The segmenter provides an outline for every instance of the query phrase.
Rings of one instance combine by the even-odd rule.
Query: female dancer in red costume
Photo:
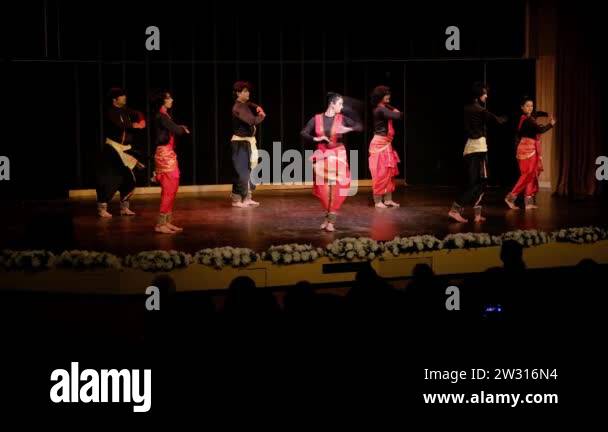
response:
[[[372,178],[372,185],[375,208],[399,207],[399,204],[392,200],[392,193],[395,189],[394,177],[398,175],[399,171],[397,165],[400,161],[399,157],[392,145],[394,135],[393,120],[399,120],[403,118],[403,114],[389,104],[391,95],[389,87],[379,86],[372,91],[371,100],[374,109],[373,113],[374,125],[374,135],[369,147],[369,167]]]
[[[344,102],[342,96],[336,93],[329,93],[327,97],[328,104],[325,112],[315,115],[307,124],[301,132],[302,136],[310,142],[316,142],[316,150],[312,157],[314,177],[313,182],[313,193],[320,201],[325,211],[325,219],[319,228],[331,232],[335,230],[334,226],[337,217],[337,213],[348,194],[351,179],[346,150],[342,140],[342,135],[354,131],[362,131],[362,126],[351,119],[341,114]]]
[[[175,136],[191,133],[186,126],[176,124],[169,113],[173,105],[173,99],[170,93],[166,91],[161,91],[152,98],[156,111],[154,119],[154,137],[156,146],[155,159],[155,179],[161,184],[161,197],[160,212],[155,231],[160,233],[173,234],[184,230],[172,224],[172,215],[175,198],[178,190],[180,173],[175,148]]]
[[[544,125],[537,123],[536,119],[540,117],[548,117],[547,112],[534,112],[534,102],[529,98],[524,98],[521,108],[523,113],[520,119],[518,127],[518,133],[519,141],[516,156],[518,160],[520,171],[520,177],[512,190],[505,198],[506,204],[512,209],[518,209],[514,202],[520,193],[525,192],[525,209],[528,210],[538,208],[535,204],[535,198],[539,188],[538,177],[543,170],[542,157],[542,150],[540,136],[552,128],[556,123],[555,119],[551,117],[550,122]]]

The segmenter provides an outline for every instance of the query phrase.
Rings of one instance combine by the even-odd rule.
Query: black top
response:
[[[255,126],[261,123],[264,119],[259,115],[253,115],[258,106],[250,102],[246,103],[240,102],[237,99],[232,109],[232,122],[233,134],[240,137],[250,137],[254,136],[255,130]]]
[[[154,127],[153,131],[154,135],[154,142],[155,146],[167,145],[169,143],[171,135],[178,136],[183,135],[185,132],[184,128],[176,124],[169,115],[158,111],[154,118]]]
[[[547,114],[543,112],[536,112],[524,120],[520,129],[518,132],[519,137],[525,137],[535,139],[538,134],[545,133],[554,126],[549,123],[544,125],[540,125],[536,120],[537,118],[542,117],[547,117]]]
[[[464,107],[464,127],[467,134],[468,138],[475,139],[487,136],[486,135],[486,122],[489,118],[499,124],[503,124],[507,121],[506,117],[499,117],[482,107],[478,101],[475,102]]]
[[[315,122],[315,117],[311,118],[301,132],[301,136],[305,138],[308,142],[314,142],[314,138],[316,137]],[[335,117],[329,117],[323,114],[323,124],[325,136],[330,137]],[[344,116],[342,122],[343,126],[351,128],[355,131],[362,131],[362,125],[348,117]],[[340,141],[340,135],[338,135],[338,141]]]
[[[373,114],[374,134],[376,135],[387,136],[388,132],[388,120],[400,120],[404,116],[402,112],[395,112],[388,108],[384,105],[380,104],[374,109]]]
[[[133,123],[138,121],[144,116],[138,112],[127,107],[120,108],[113,105],[111,105],[106,112],[104,123],[104,132],[106,137],[118,143],[128,145],[132,143],[132,136],[130,132],[133,130]]]

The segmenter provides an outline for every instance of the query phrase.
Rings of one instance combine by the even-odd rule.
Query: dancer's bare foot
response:
[[[461,214],[459,212],[451,210],[448,214],[449,217],[455,220],[460,223],[467,223],[468,221],[467,219],[463,218]]]
[[[156,225],[155,228],[155,232],[159,233],[168,234],[175,234],[176,232],[167,225],[169,224],[165,224],[161,225]]]
[[[239,201],[235,201],[233,202],[232,203],[232,207],[245,208],[249,207],[243,202]]]
[[[248,198],[242,203],[249,207],[257,207],[261,204],[260,203],[255,201],[250,198]]]
[[[387,205],[386,206],[383,202],[379,202],[375,204],[376,209],[377,208],[381,208],[384,209],[388,208]]]
[[[127,208],[123,209],[121,209],[120,214],[122,216],[133,216],[137,214],[131,210]]]
[[[475,216],[474,221],[476,223],[480,223],[486,221],[486,218],[480,215],[479,216]]]
[[[178,232],[182,232],[183,230],[183,228],[177,226],[170,223],[165,224],[171,229],[174,231]]]
[[[320,226],[321,231],[322,230],[325,230],[329,222],[326,219]]]
[[[525,197],[525,209],[526,211],[529,210],[537,209],[539,207],[535,205],[534,201],[535,201],[534,197],[528,196],[529,197]]]
[[[384,204],[391,207],[400,207],[400,204],[394,201],[390,200],[386,201],[385,200]]]
[[[329,222],[327,222],[327,224],[325,228],[325,230],[329,232],[333,232],[335,231],[335,227],[334,227],[333,223]]]
[[[99,210],[98,213],[99,217],[104,218],[112,218],[112,214],[111,214],[106,210]]]
[[[520,208],[514,204],[514,199],[509,196],[506,196],[504,200],[507,205],[508,205],[510,209],[517,210]]]

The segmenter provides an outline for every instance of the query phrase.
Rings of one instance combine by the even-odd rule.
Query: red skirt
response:
[[[174,142],[172,138],[168,145],[157,147],[155,155],[155,166],[156,178],[161,186],[161,196],[160,213],[167,214],[173,211],[175,199],[179,186],[180,173],[176,154],[174,150]]]
[[[526,197],[535,196],[539,189],[539,183],[538,179],[539,175],[539,158],[536,154],[527,159],[520,159],[518,160],[520,171],[520,176],[516,184],[510,193],[516,196],[523,192]]]
[[[369,148],[369,167],[372,178],[373,195],[383,195],[388,193],[392,193],[395,189],[395,184],[394,177],[399,174],[398,164],[400,161],[399,156],[392,146],[392,140],[386,137],[378,135],[374,135]]]

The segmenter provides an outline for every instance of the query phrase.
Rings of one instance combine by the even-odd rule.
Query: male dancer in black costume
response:
[[[481,203],[485,190],[487,179],[487,161],[486,122],[489,119],[499,124],[503,124],[508,120],[504,116],[498,117],[486,109],[485,105],[488,95],[487,87],[480,83],[474,83],[472,91],[473,101],[464,107],[464,125],[468,140],[463,153],[467,171],[468,180],[465,189],[453,204],[447,216],[461,223],[469,222],[462,215],[465,206],[473,206],[474,212],[474,221],[481,224],[484,220]]]
[[[143,168],[143,164],[134,156],[138,155],[132,151],[132,130],[145,128],[146,124],[143,114],[126,106],[127,97],[125,91],[120,88],[112,88],[110,91],[111,105],[106,112],[104,126],[105,140],[97,168],[97,207],[99,216],[105,218],[113,217],[108,211],[108,204],[118,190],[120,194],[120,214],[128,217],[136,214],[130,210],[129,200],[135,190],[135,177],[133,171],[135,167]]]

